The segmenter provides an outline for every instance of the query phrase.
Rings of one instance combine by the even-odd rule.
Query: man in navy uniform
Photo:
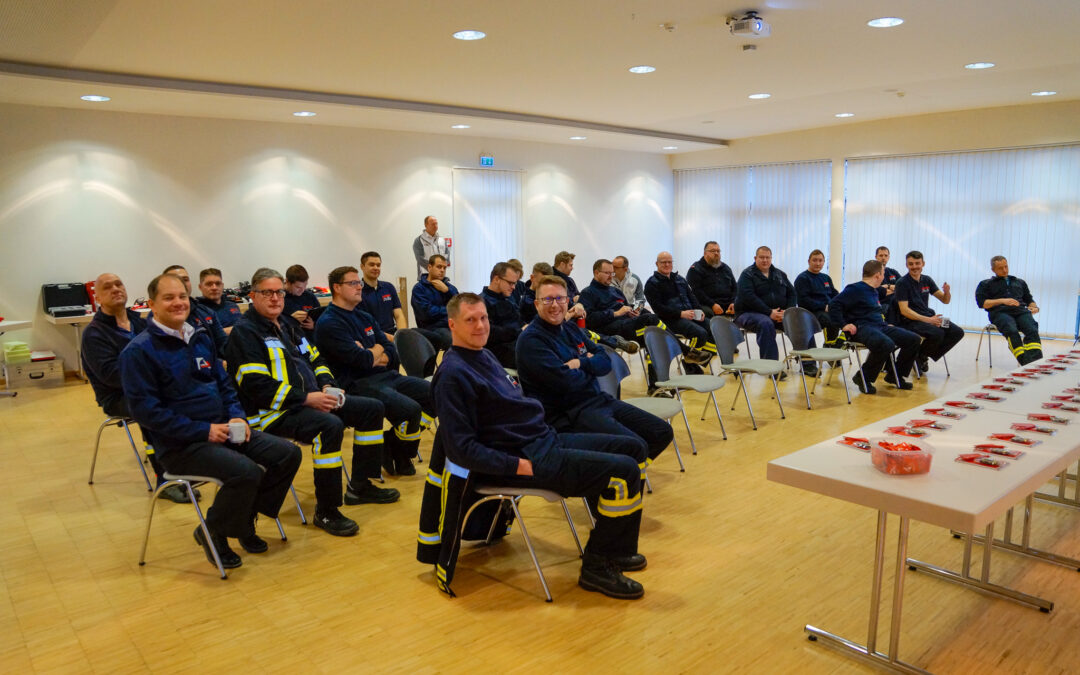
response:
[[[361,255],[361,271],[363,276],[362,301],[363,308],[377,320],[388,340],[393,341],[397,330],[406,328],[405,316],[396,290],[392,283],[380,280],[381,270],[381,257],[378,252],[368,251]]]
[[[766,246],[761,246],[756,250],[754,263],[743,270],[738,281],[738,291],[735,303],[736,325],[756,334],[761,359],[779,359],[776,332],[782,325],[784,310],[796,306],[796,294],[793,286],[784,272],[772,265],[772,250]]]
[[[808,260],[808,268],[797,276],[793,285],[796,295],[798,306],[806,309],[814,314],[822,328],[826,347],[836,347],[837,338],[844,335],[839,326],[832,325],[828,312],[829,301],[839,293],[830,276],[822,271],[825,261],[824,253],[816,248],[811,253]],[[803,365],[804,372],[810,376],[816,376],[817,368],[813,362],[807,361]],[[815,338],[811,336],[811,347],[815,346]]]
[[[207,268],[200,271],[198,287],[202,295],[196,300],[201,304],[213,310],[218,323],[222,328],[226,335],[230,334],[232,326],[239,320],[241,313],[239,306],[234,302],[224,298],[224,283],[221,271],[216,268]]]
[[[713,316],[734,315],[734,304],[737,292],[737,283],[729,266],[721,260],[721,250],[717,242],[711,240],[705,244],[703,257],[691,265],[687,273],[686,278],[698,301],[700,307],[705,313],[707,319]]]
[[[979,307],[987,311],[990,321],[1006,338],[1012,352],[1020,364],[1024,365],[1042,358],[1041,344],[1037,322],[1033,317],[1039,310],[1025,281],[1009,274],[1008,262],[1004,256],[997,255],[990,260],[994,277],[980,282],[976,290],[976,301]]]
[[[449,301],[458,291],[446,276],[448,261],[441,255],[431,255],[428,265],[428,270],[413,287],[411,301],[418,330],[426,337],[439,352],[449,348],[451,342],[447,319],[446,306]]]
[[[963,338],[964,330],[955,324],[944,325],[942,316],[929,308],[929,297],[933,296],[946,305],[951,302],[951,289],[947,282],[940,289],[930,276],[922,273],[925,262],[923,254],[919,251],[913,250],[907,254],[905,260],[908,273],[897,281],[893,297],[893,313],[897,320],[897,325],[924,337],[918,355],[920,371],[927,372],[929,359],[937,361]]]

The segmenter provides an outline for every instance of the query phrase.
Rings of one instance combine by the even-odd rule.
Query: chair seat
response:
[[[777,374],[785,370],[784,364],[779,361],[767,359],[749,359],[741,361],[737,361],[727,365],[721,364],[721,368],[727,372],[740,372],[757,374],[767,376]]]
[[[536,488],[518,487],[492,486],[478,486],[473,489],[478,494],[488,496],[502,495],[511,496],[531,496],[540,497],[550,502],[558,502],[564,498],[554,491]]]
[[[716,390],[726,385],[726,381],[713,375],[706,375],[692,374],[690,375],[679,375],[673,376],[665,381],[658,381],[654,384],[659,387],[676,387],[682,389],[691,389],[700,393],[708,393]]]
[[[683,408],[681,402],[677,399],[657,397],[638,397],[636,398],[623,399],[623,402],[627,403],[639,409],[654,415],[662,419],[669,420],[682,413]]]
[[[791,352],[792,354],[809,360],[820,361],[832,361],[843,360],[848,357],[848,351],[844,349],[830,348],[826,348],[822,347],[803,350],[796,350]],[[856,343],[848,343],[854,346]]]

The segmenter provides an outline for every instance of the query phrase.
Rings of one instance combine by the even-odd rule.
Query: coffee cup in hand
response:
[[[325,394],[336,397],[338,402],[336,408],[342,407],[345,403],[345,393],[343,389],[334,387],[329,387],[324,390]]]
[[[694,314],[694,321],[702,321],[704,318],[704,311],[700,309],[693,310]]]
[[[236,444],[245,442],[247,433],[247,425],[243,422],[235,422],[229,422],[229,442]]]

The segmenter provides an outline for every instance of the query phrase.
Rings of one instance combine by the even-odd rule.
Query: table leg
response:
[[[80,324],[72,324],[75,331],[75,338],[76,360],[77,369],[76,371],[77,377],[87,383],[88,379],[85,375],[81,360],[81,328]]]
[[[1012,543],[1008,528],[1010,521],[1006,520],[1006,534],[1005,539],[993,539],[993,547],[999,549],[1069,568],[1080,572],[1080,560],[1075,559],[1035,548],[1030,545],[1030,537],[1032,510],[1034,495],[1029,495],[1025,503],[1021,544]],[[976,535],[973,539],[981,544],[987,540],[984,536]]]

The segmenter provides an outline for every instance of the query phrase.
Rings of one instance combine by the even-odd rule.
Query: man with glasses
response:
[[[772,265],[772,250],[766,246],[759,246],[756,251],[754,263],[743,270],[738,281],[735,305],[736,318],[734,323],[744,330],[755,333],[761,359],[777,360],[780,356],[776,338],[777,330],[782,328],[784,310],[798,305],[795,290],[785,273]],[[786,373],[781,373],[780,379],[786,379]]]
[[[547,422],[559,432],[590,432],[626,436],[640,443],[639,451],[635,452],[642,470],[663,451],[672,440],[672,428],[667,422],[649,413],[614,398],[601,390],[597,378],[610,372],[612,366],[608,354],[600,348],[574,323],[565,321],[569,293],[560,277],[546,277],[540,281],[536,299],[537,317],[523,332],[518,341],[518,371],[524,393],[539,400],[544,406]],[[610,261],[603,261],[610,271]]]
[[[252,428],[311,444],[316,502],[315,524],[334,536],[353,536],[359,531],[358,523],[342,515],[342,444],[345,426],[353,428],[352,480],[344,496],[344,504],[391,503],[399,500],[398,490],[377,488],[368,479],[379,475],[383,449],[383,428],[384,406],[376,399],[350,395],[341,397],[326,390],[338,387],[329,368],[317,349],[309,343],[298,323],[284,313],[284,277],[275,270],[260,267],[251,279],[252,308],[235,325],[226,348],[228,371],[235,381],[239,398]]]
[[[361,255],[361,270],[363,275],[362,302],[364,309],[376,319],[388,339],[393,342],[396,331],[407,327],[404,313],[395,287],[390,283],[379,279],[381,272],[381,257],[378,252],[368,251]]]
[[[372,316],[360,308],[363,282],[355,268],[346,266],[333,269],[328,278],[333,300],[316,323],[315,342],[341,385],[348,393],[377,399],[382,403],[392,428],[384,433],[383,467],[389,475],[415,475],[416,471],[411,459],[417,454],[421,430],[432,425],[434,412],[429,383],[423,379],[400,375],[396,348],[383,332]]]
[[[643,307],[645,303],[644,286],[639,277],[630,270],[628,260],[625,256],[620,255],[612,259],[614,275],[610,283],[622,292],[628,303],[635,307]]]
[[[485,346],[499,361],[504,367],[513,369],[517,368],[515,354],[517,340],[522,330],[522,320],[517,307],[511,299],[518,280],[518,275],[508,262],[499,262],[491,269],[489,285],[483,289],[481,295],[487,308],[490,330],[488,341]]]
[[[721,251],[717,242],[710,241],[705,244],[703,257],[691,265],[687,272],[686,279],[697,299],[699,307],[704,311],[707,319],[713,316],[734,315],[734,303],[737,291],[737,284],[729,265],[721,261]]]
[[[700,366],[707,364],[716,353],[716,347],[712,342],[702,310],[697,309],[696,299],[686,280],[673,269],[673,258],[669,252],[664,251],[659,254],[656,261],[657,270],[648,280],[645,285],[645,295],[653,310],[672,332],[687,339],[691,351],[684,353],[683,360],[695,368],[687,368],[687,372],[701,372]]]
[[[224,287],[223,276],[220,270],[215,268],[208,268],[200,271],[198,288],[203,295],[196,300],[201,304],[214,311],[217,321],[222,328],[226,335],[230,334],[232,327],[239,319],[241,315],[241,311],[236,303],[224,298]]]
[[[418,329],[432,344],[438,351],[444,351],[450,347],[451,339],[447,319],[446,305],[458,291],[446,277],[447,261],[442,255],[432,255],[428,263],[428,270],[413,287],[411,302]]]
[[[191,299],[191,281],[187,271],[182,265],[172,265],[164,269],[163,274],[171,274],[182,280],[188,296],[189,312],[187,323],[195,328],[201,327],[206,329],[211,338],[218,356],[223,358],[227,336],[218,320],[214,310],[196,301]]]

